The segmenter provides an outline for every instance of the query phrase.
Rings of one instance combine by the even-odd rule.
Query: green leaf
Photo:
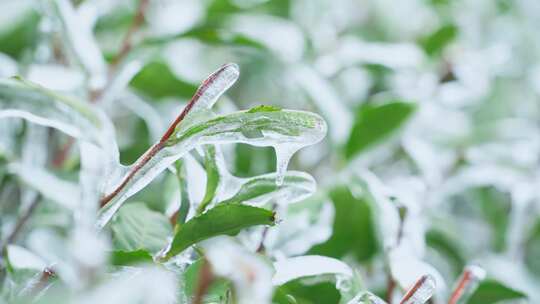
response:
[[[193,93],[197,90],[197,86],[185,82],[178,79],[164,62],[160,61],[154,61],[149,63],[134,77],[130,83],[130,86],[135,89],[153,99],[160,99],[166,97],[171,97],[190,98]]]
[[[540,277],[540,258],[539,260],[540,254],[540,219],[537,221],[527,239],[525,246],[525,262],[529,270],[538,277]]]
[[[140,250],[128,251],[119,250],[111,252],[111,264],[117,266],[125,266],[138,264],[143,263],[152,263],[153,259],[151,255],[148,251],[142,249],[138,249]]]
[[[348,141],[345,148],[346,157],[350,159],[363,152],[386,139],[400,128],[415,111],[417,105],[407,102],[395,101],[381,105],[366,105],[360,108],[356,120],[354,124]]]
[[[25,12],[15,20],[11,20],[9,26],[0,29],[0,52],[7,54],[14,58],[19,59],[23,56],[25,50],[31,48],[36,45],[38,32],[38,26],[40,17],[35,10],[29,10]]]
[[[115,249],[123,251],[134,251],[143,250],[151,253],[155,253],[164,247],[167,243],[167,238],[172,235],[172,228],[166,216],[160,213],[148,209],[145,204],[139,202],[126,205],[120,210],[111,224],[113,242]]]
[[[169,251],[165,254],[165,259],[169,259],[173,256],[178,254],[190,246],[202,241],[218,235],[237,235],[242,229],[258,225],[275,225],[275,213],[269,210],[245,205],[231,204],[221,204],[204,213],[191,219],[179,228],[174,238]]]
[[[446,235],[443,231],[436,229],[430,229],[426,234],[426,244],[430,247],[434,249],[439,253],[445,257],[448,262],[450,262],[453,268],[454,275],[457,276],[461,273],[466,263],[466,259],[463,253],[460,249],[457,244],[450,236]]]
[[[212,283],[206,292],[202,303],[222,303],[227,296],[227,291],[231,288],[231,284],[228,280],[221,278],[216,278]],[[191,298],[196,292],[197,285],[199,281],[199,277],[203,261],[201,258],[192,264],[188,266],[186,270],[183,274],[185,285],[184,290],[186,294],[187,298]]]
[[[443,49],[451,42],[455,39],[458,33],[458,28],[453,24],[447,24],[442,26],[434,32],[429,35],[423,39],[420,43],[423,48],[428,55],[432,56],[440,54]]]
[[[325,242],[315,246],[310,250],[309,254],[322,255],[336,258],[340,258],[348,254],[352,254],[361,262],[370,260],[376,253],[378,249],[378,245],[370,205],[366,198],[355,198],[348,187],[342,185],[336,187],[330,191],[329,195],[334,205],[335,213],[332,236]]]
[[[281,111],[281,108],[275,106],[269,105],[259,105],[248,110],[247,113],[267,112],[270,112]]]
[[[493,280],[486,280],[481,282],[476,290],[470,298],[467,303],[470,304],[483,304],[500,303],[501,301],[505,301],[521,299],[528,298],[525,294],[519,291],[510,288],[497,281]]]
[[[280,286],[275,290],[273,298],[273,303],[282,304],[308,304],[339,303],[341,296],[333,283],[327,282],[323,282],[312,284],[303,284],[301,279],[296,279]]]
[[[203,147],[205,152],[204,163],[207,178],[205,194],[200,204],[198,210],[201,214],[211,202],[214,198],[219,185],[220,179],[220,174],[216,158],[216,150],[215,146],[211,145],[207,145]]]

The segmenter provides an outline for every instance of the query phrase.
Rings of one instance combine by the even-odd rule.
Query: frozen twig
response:
[[[453,304],[464,303],[477,287],[480,281],[484,279],[485,275],[485,270],[477,266],[471,265],[465,268],[452,293],[449,299],[448,303]]]
[[[435,282],[434,278],[430,275],[423,275],[407,292],[400,302],[400,304],[422,304],[429,300],[430,297],[432,296],[435,289]]]
[[[174,133],[177,127],[184,119],[202,97],[208,97],[207,94],[213,95],[217,92],[209,92],[216,90],[214,84],[223,80],[224,74],[230,73],[230,69],[237,69],[236,65],[232,64],[226,64],[212,74],[206,79],[203,82],[189,102],[165,132],[159,141],[143,154],[144,155],[129,172],[120,184],[110,193],[102,198],[100,204],[103,207],[117,195],[128,183],[135,175],[142,168],[161,150],[164,148],[167,141]]]

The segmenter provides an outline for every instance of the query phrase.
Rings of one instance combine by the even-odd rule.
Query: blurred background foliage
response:
[[[488,279],[482,282],[468,303],[536,303],[540,301],[540,39],[540,2],[533,0],[400,0],[150,0],[144,10],[143,22],[134,29],[140,1],[72,0],[78,20],[63,20],[50,3],[56,1],[4,0],[0,2],[0,76],[21,75],[48,88],[91,101],[96,90],[108,85],[107,74],[125,78],[126,86],[99,104],[114,121],[122,164],[131,164],[154,143],[190,98],[204,77],[226,62],[237,62],[242,70],[240,80],[216,105],[220,113],[265,104],[320,113],[330,125],[325,141],[297,153],[288,168],[311,173],[320,187],[315,197],[288,207],[291,218],[306,211],[309,219],[295,226],[319,237],[290,236],[300,246],[277,253],[287,255],[316,254],[342,259],[359,272],[367,289],[385,298],[389,270],[399,284],[408,281],[394,274],[393,251],[402,255],[401,264],[414,260],[438,275],[437,304],[450,294],[455,281],[466,265],[473,263],[487,269]],[[0,195],[3,237],[7,234],[20,211],[25,184],[7,169],[8,161],[24,154],[24,141],[29,128],[25,122],[0,123]],[[174,174],[164,174],[130,200],[139,204],[127,204],[111,229],[115,248],[136,248],[113,238],[128,229],[132,212],[162,216],[178,192]],[[276,158],[273,149],[237,144],[223,147],[228,168],[235,176],[248,177],[275,171]],[[20,243],[36,251],[41,234],[67,235],[70,225],[69,212],[48,200],[41,204],[25,229],[28,235]],[[297,303],[338,303],[340,295],[333,284],[293,281],[277,288],[273,295],[275,303],[290,303],[286,295],[293,295]],[[73,147],[62,166],[54,166],[54,157],[70,139],[58,132],[40,132],[49,141],[47,168],[57,176],[76,182],[80,159]],[[77,38],[89,34],[69,22],[87,23],[108,67],[105,71],[88,60],[84,43],[77,45]],[[204,172],[193,171],[190,190],[193,197],[201,197],[206,183]],[[398,214],[402,247],[399,253],[385,229],[394,225],[392,215]],[[219,302],[229,283],[218,280],[207,295],[207,303]],[[132,35],[127,55],[121,55],[126,35]],[[194,284],[198,271],[189,269],[187,284]],[[168,235],[167,222],[157,228],[157,236]]]

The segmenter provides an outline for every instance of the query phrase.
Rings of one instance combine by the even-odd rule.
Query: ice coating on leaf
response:
[[[183,130],[205,119],[209,116],[214,116],[211,112],[212,107],[217,101],[237,80],[240,74],[238,65],[234,63],[229,63],[224,65],[205,79],[203,83],[199,87],[192,99],[193,105],[191,109],[184,120],[176,127],[177,131]]]
[[[330,138],[336,143],[341,144],[346,141],[353,123],[353,116],[350,111],[343,103],[338,94],[329,82],[322,77],[317,71],[305,65],[299,65],[294,68],[293,73],[294,78],[298,85],[309,95],[320,111],[328,121],[330,128]]]
[[[320,141],[326,133],[326,123],[320,116],[309,112],[286,110],[279,111],[260,111],[254,112],[242,111],[214,118],[194,125],[184,130],[177,130],[165,144],[164,148],[156,150],[152,148],[135,162],[130,169],[138,168],[130,178],[126,175],[118,181],[110,185],[108,191],[112,191],[125,180],[125,185],[116,194],[100,211],[97,227],[101,228],[107,223],[125,200],[143,188],[159,174],[177,160],[196,147],[207,144],[244,143],[256,146],[272,146],[278,150],[284,146],[294,145],[296,149],[314,144]],[[292,156],[289,150],[288,156]]]
[[[365,291],[356,295],[354,298],[347,302],[347,304],[386,304],[386,302],[377,296],[370,292],[366,291]]]
[[[27,249],[23,247],[15,245],[7,245],[7,255],[11,266],[16,269],[33,269],[38,271],[42,271],[47,265],[46,261],[34,253]]]
[[[210,75],[203,83],[201,86],[201,94],[197,96],[199,99],[194,106],[192,111],[196,112],[200,110],[211,109],[218,99],[223,94],[238,80],[240,73],[239,66],[234,63],[227,63],[215,72]]]
[[[235,293],[239,304],[249,304],[256,303],[267,304],[271,303],[272,291],[269,287],[272,283],[272,270],[269,264],[259,256],[248,251],[229,237],[219,237],[204,241],[201,245],[205,249],[207,258],[211,265],[213,271],[216,275],[228,278],[233,282],[235,289]]]
[[[0,80],[0,118],[9,117],[18,117],[26,119],[34,123],[55,128],[71,136],[82,139],[97,142],[101,141],[100,134],[103,130],[105,126],[104,115],[89,105],[70,97],[57,94],[33,83],[24,80],[20,78],[12,78]]]
[[[171,304],[176,303],[177,289],[177,279],[173,273],[157,266],[147,266],[143,267],[127,267],[111,276],[107,280],[96,286],[89,292],[81,293],[76,295],[77,303],[85,304],[98,303],[156,303]]]
[[[288,205],[286,209],[278,212],[282,220],[276,226],[269,230],[264,241],[264,246],[267,254],[275,257],[286,256],[296,256],[307,252],[310,248],[327,240],[332,235],[332,225],[334,217],[334,210],[333,205],[324,198],[317,198],[316,195],[296,205]],[[305,207],[298,208],[299,204],[305,205]]]
[[[403,298],[399,304],[423,304],[427,302],[433,295],[435,291],[436,286],[435,279],[430,275],[424,275],[412,286]]]
[[[441,295],[446,287],[445,281],[439,272],[431,265],[421,260],[407,242],[402,242],[399,246],[391,249],[388,253],[389,266],[392,275],[401,288],[408,288],[414,284],[418,278],[423,275],[428,274],[436,280],[437,294]]]
[[[346,264],[336,259],[323,256],[312,255],[310,256],[300,256],[281,260],[274,263],[275,273],[272,279],[272,284],[278,286],[299,278],[319,275],[328,274],[343,275],[347,277],[352,277],[353,273],[351,268]]]
[[[316,183],[313,177],[306,173],[297,171],[289,171],[283,176],[284,181],[280,186],[275,183],[277,173],[271,173],[244,179],[234,177],[241,186],[234,195],[221,202],[224,203],[242,203],[260,207],[266,204],[272,200],[279,205],[287,205],[299,201],[308,197],[314,193],[316,189]]]

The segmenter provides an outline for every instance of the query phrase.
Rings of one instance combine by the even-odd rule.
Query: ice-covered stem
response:
[[[145,166],[157,153],[165,147],[167,141],[175,131],[177,127],[184,119],[202,97],[207,97],[208,94],[215,94],[213,86],[224,74],[230,72],[230,68],[237,69],[236,64],[226,64],[206,78],[197,90],[189,102],[165,132],[159,141],[148,150],[144,154],[141,160],[137,161],[136,165],[132,167],[130,171],[119,185],[110,193],[102,198],[100,202],[101,207],[105,206],[110,201],[123,189],[139,170]]]
[[[480,281],[482,281],[485,277],[485,270],[477,266],[469,265],[463,271],[449,299],[448,303],[451,304],[465,303],[469,297],[474,291],[477,287]]]
[[[433,294],[435,290],[435,282],[434,278],[430,275],[423,275],[407,292],[400,302],[400,304],[422,304],[429,300]]]

